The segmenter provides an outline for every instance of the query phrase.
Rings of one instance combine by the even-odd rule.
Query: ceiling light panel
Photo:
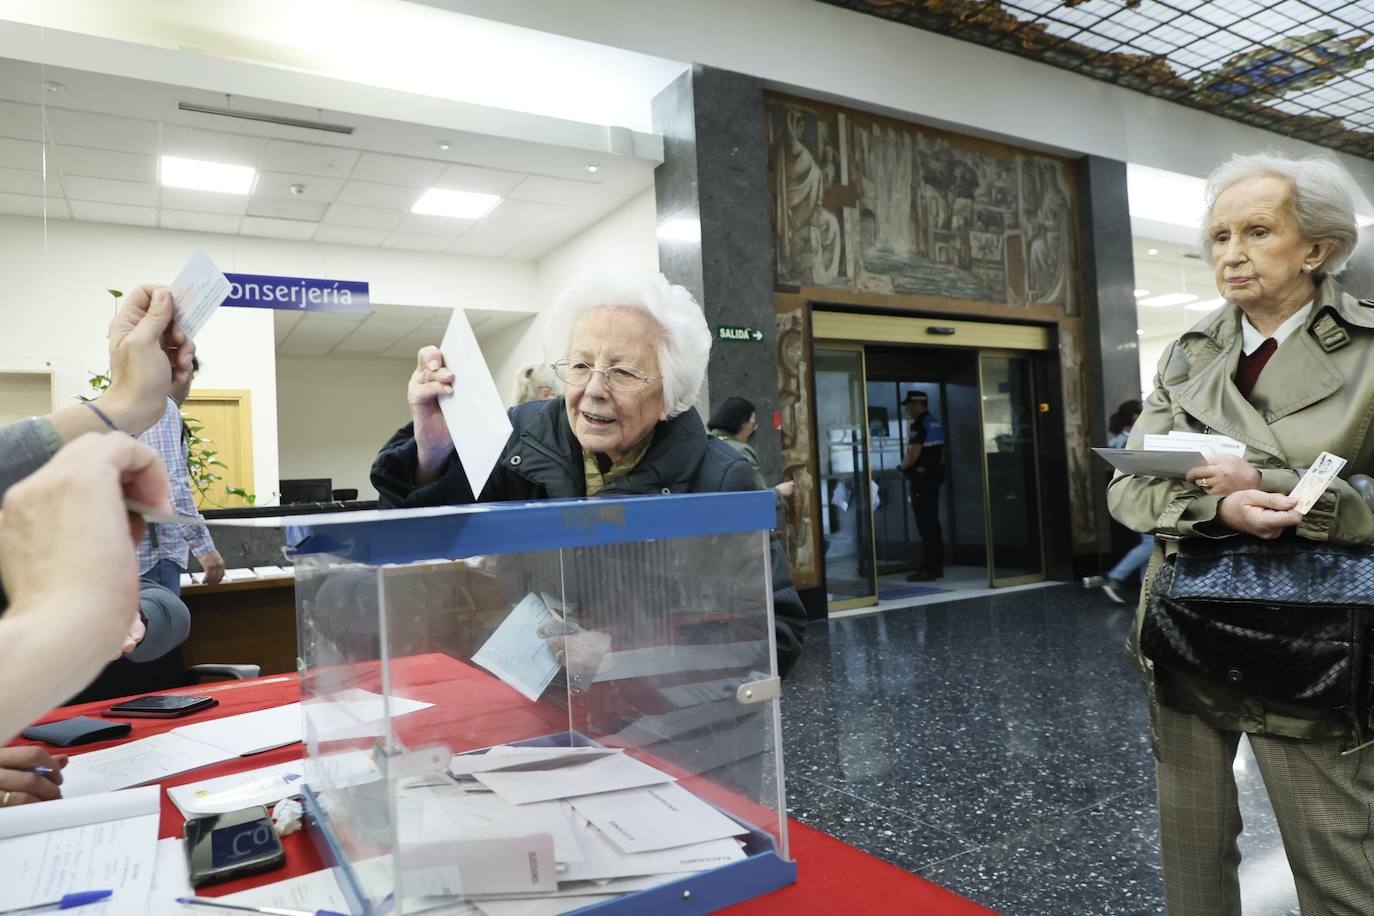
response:
[[[165,187],[230,194],[246,195],[252,191],[256,170],[251,167],[163,155],[160,160],[159,181]]]
[[[436,188],[429,188],[412,207],[412,213],[462,219],[478,219],[492,210],[502,200],[498,195]]]

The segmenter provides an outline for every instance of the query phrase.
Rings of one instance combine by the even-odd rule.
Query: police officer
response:
[[[922,541],[922,555],[918,571],[907,576],[907,581],[932,581],[943,577],[944,555],[943,535],[939,518],[939,491],[944,478],[944,458],[945,432],[939,421],[928,409],[928,395],[921,391],[907,391],[903,404],[910,418],[909,447],[899,466],[909,481],[916,525]]]

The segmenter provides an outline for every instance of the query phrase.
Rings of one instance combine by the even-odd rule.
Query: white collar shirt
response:
[[[1313,308],[1313,303],[1309,302],[1277,328],[1271,336],[1275,339],[1276,346],[1280,345],[1305,323]],[[1263,343],[1266,337],[1253,327],[1247,316],[1242,314],[1242,350],[1245,356],[1252,355]]]

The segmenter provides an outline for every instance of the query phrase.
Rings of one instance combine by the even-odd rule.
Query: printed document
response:
[[[185,772],[233,759],[237,754],[179,735],[173,731],[82,754],[73,755],[63,773],[63,796],[69,798],[113,791],[156,781]]]
[[[730,837],[747,835],[749,830],[677,784],[672,783],[648,788],[576,797],[569,802],[575,811],[584,817],[618,848],[627,853],[651,851]]]
[[[82,908],[83,916],[142,916],[147,912],[157,852],[160,791],[155,786],[99,797],[65,799],[0,811],[0,878],[0,911],[55,901],[67,893],[108,889],[114,892],[111,898]],[[21,815],[13,820],[7,816],[12,812]]]

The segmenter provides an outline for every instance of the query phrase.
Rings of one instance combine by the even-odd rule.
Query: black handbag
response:
[[[1156,665],[1265,699],[1343,713],[1359,728],[1366,725],[1369,705],[1370,625],[1374,611],[1374,550],[1290,537],[1270,541],[1238,536],[1219,540],[1193,538],[1183,541],[1175,555],[1165,560],[1150,584],[1140,638],[1141,651]]]

